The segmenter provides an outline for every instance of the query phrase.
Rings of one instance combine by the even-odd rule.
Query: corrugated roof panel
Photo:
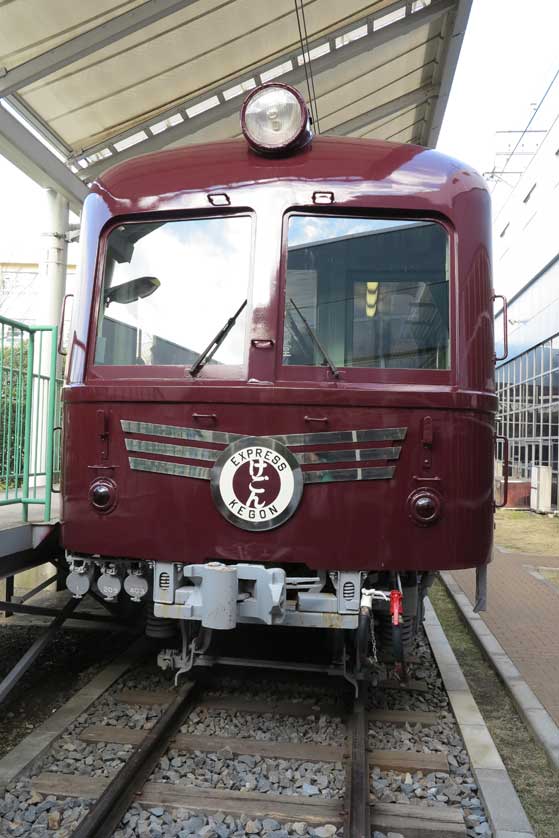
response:
[[[421,132],[427,113],[427,109],[425,105],[405,110],[388,120],[385,120],[382,126],[376,125],[372,125],[369,130],[360,131],[356,136],[372,139],[381,139],[396,142],[418,142],[418,138]]]
[[[213,142],[234,137],[239,136],[240,132],[240,122],[239,115],[235,114],[214,122],[209,126],[198,131],[195,131],[186,138],[170,144],[166,146],[166,149],[201,143]]]
[[[265,80],[277,79],[297,86],[308,101],[310,95],[306,75],[310,75],[321,132],[425,143],[433,142],[439,130],[472,0],[322,0],[298,0],[304,6],[307,41],[302,43],[294,0],[46,0],[1,0],[0,66],[8,69],[0,78],[0,96],[65,157],[73,151],[62,172],[43,160],[43,145],[31,150],[31,171],[46,172],[65,191],[68,168],[88,182],[108,166],[146,151],[239,136],[239,110],[245,92]],[[19,144],[12,141],[10,125],[3,127],[0,108],[0,147],[20,166]],[[81,185],[76,177],[72,197],[80,194]],[[310,65],[300,66],[304,56],[311,59]]]
[[[315,78],[315,85],[319,98],[318,107],[322,132],[327,131],[381,105],[422,87],[432,81],[434,65],[440,43],[439,34],[425,27],[414,33],[412,38],[402,38],[384,45],[371,54],[367,53],[352,61],[345,62],[343,71],[326,73]]]
[[[290,51],[301,54],[293,0],[199,0],[187,8],[118,41],[22,90],[22,98],[72,147],[78,149],[98,142],[148,115],[155,116],[165,107],[203,92],[221,82],[226,89],[228,80],[269,61]],[[307,29],[310,40],[347,26],[359,16],[390,5],[386,0],[365,4],[360,0],[344,0],[343,4],[326,3],[321,0],[307,0],[305,7]]]
[[[6,3],[1,3],[0,50],[0,66],[10,69],[65,42],[70,39],[110,20],[117,15],[131,10],[143,4],[146,0],[102,0],[74,2],[67,0],[10,0]]]

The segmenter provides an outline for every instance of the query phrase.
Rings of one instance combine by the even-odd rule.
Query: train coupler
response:
[[[279,568],[267,568],[262,565],[246,564],[235,564],[227,565],[219,562],[185,565],[157,562],[154,571],[154,614],[158,617],[199,621],[204,629],[231,630],[239,623],[260,623],[270,625],[282,623],[285,616],[286,588],[285,571]]]

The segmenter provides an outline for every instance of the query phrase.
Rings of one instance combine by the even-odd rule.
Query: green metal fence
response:
[[[23,521],[28,520],[29,504],[39,504],[44,506],[44,520],[50,520],[53,477],[59,470],[60,442],[53,443],[55,420],[59,425],[60,405],[60,383],[56,378],[57,352],[57,326],[31,326],[0,316],[0,506],[21,504]]]

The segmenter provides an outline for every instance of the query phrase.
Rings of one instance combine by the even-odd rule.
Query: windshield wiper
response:
[[[199,355],[189,371],[191,376],[194,377],[199,373],[205,364],[209,362],[217,350],[223,342],[235,324],[241,313],[247,304],[247,298],[245,300],[233,316],[232,315],[212,340],[203,352]]]
[[[303,314],[294,302],[292,298],[288,299],[304,324],[309,335],[314,343],[318,348],[322,356],[324,361],[328,366],[334,377],[339,378],[339,371],[331,359],[323,345]]]

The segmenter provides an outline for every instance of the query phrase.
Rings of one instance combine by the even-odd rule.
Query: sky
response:
[[[532,0],[530,4],[517,0],[474,0],[457,70],[438,144],[439,149],[470,164],[483,173],[493,169],[496,152],[506,150],[512,135],[495,134],[499,131],[523,128],[558,68],[557,33],[559,29],[559,0]],[[43,190],[0,156],[0,261],[35,261],[40,258],[42,247],[41,233],[43,229]],[[503,200],[508,187],[501,186],[496,190],[494,205]],[[554,87],[559,91],[559,80]]]
[[[495,162],[502,163],[504,157],[495,154],[508,149],[512,137],[516,141],[518,135],[497,134],[496,132],[520,130],[524,128],[559,67],[559,54],[557,36],[559,29],[559,0],[532,0],[531,4],[516,0],[474,0],[438,143],[438,149],[471,165],[483,174],[492,170]],[[494,208],[505,198],[506,188],[501,188],[494,197]],[[542,114],[537,121],[538,127],[549,127]],[[555,113],[559,112],[559,104],[555,95]],[[553,87],[556,94],[559,89],[558,80]],[[551,116],[546,113],[547,123]]]

